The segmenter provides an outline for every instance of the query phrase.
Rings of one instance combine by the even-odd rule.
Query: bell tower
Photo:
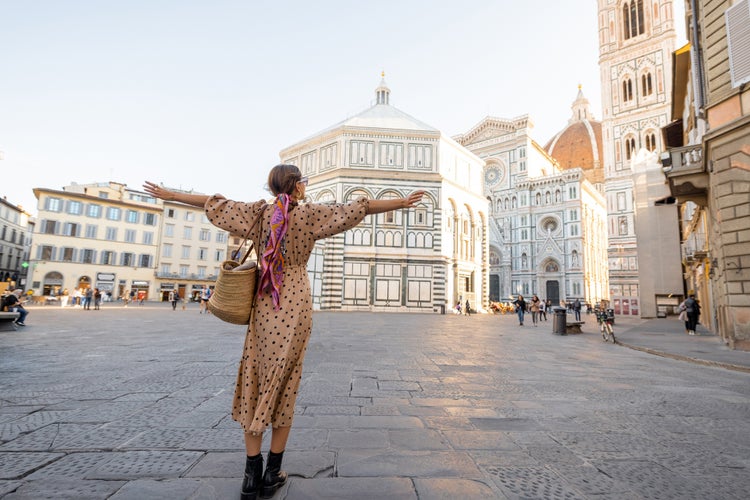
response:
[[[647,251],[637,233],[649,218],[644,214],[636,225],[637,207],[654,206],[645,189],[640,191],[635,184],[658,164],[658,155],[662,151],[661,128],[671,121],[671,65],[676,37],[673,15],[673,0],[597,0],[600,55],[599,61],[602,90],[602,137],[604,156],[605,193],[608,217],[610,299],[617,314],[650,316],[650,310],[654,308],[659,286],[648,281],[656,279],[651,271],[643,268]],[[679,254],[671,257],[679,260]]]

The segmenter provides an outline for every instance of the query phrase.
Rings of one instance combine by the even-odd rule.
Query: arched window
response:
[[[623,4],[623,16],[624,38],[626,40],[637,36],[644,33],[645,29],[645,22],[644,15],[643,0],[633,0],[632,2]]]
[[[625,139],[625,152],[626,160],[630,160],[633,155],[635,152],[635,139],[632,137],[630,137]]]
[[[624,102],[630,102],[633,98],[633,86],[631,78],[626,78],[623,82],[623,96],[622,98]]]
[[[541,199],[542,201],[541,193],[537,193],[536,196],[536,205],[541,205]]]
[[[646,72],[648,73],[643,74],[641,79],[642,87],[642,94],[644,97],[652,94],[653,92],[652,77],[650,72]]]
[[[656,141],[656,137],[654,133],[647,133],[645,137],[645,141],[646,147],[648,150],[652,152],[656,150],[657,146]]]
[[[514,196],[512,199],[511,204],[512,208],[517,208],[517,198]]]
[[[629,4],[625,3],[623,6],[623,33],[626,40],[630,38],[630,11]]]

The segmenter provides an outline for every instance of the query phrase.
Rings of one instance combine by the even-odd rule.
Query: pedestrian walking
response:
[[[207,305],[211,295],[211,289],[204,285],[200,293],[199,298],[200,302],[199,307],[199,313],[201,314],[205,311],[208,315],[210,312]]]
[[[241,496],[243,500],[255,499],[258,495],[267,498],[286,482],[287,474],[281,470],[282,459],[293,420],[297,393],[300,385],[304,355],[312,327],[312,305],[310,285],[306,266],[316,241],[345,231],[359,224],[367,215],[414,207],[425,193],[416,191],[403,198],[376,200],[368,200],[363,197],[345,204],[298,203],[305,198],[307,180],[295,165],[278,165],[270,170],[267,186],[275,198],[269,205],[263,200],[247,203],[228,200],[220,195],[209,196],[173,191],[149,182],[144,185],[145,191],[157,198],[203,207],[210,222],[232,234],[248,235],[258,250],[260,274],[254,314],[248,328],[235,391],[232,416],[243,427],[247,457]],[[262,434],[269,425],[273,427],[265,473],[261,452]],[[262,221],[250,231],[252,223],[260,213]]]
[[[689,335],[696,335],[696,330],[700,314],[700,307],[699,303],[695,299],[695,295],[691,293],[688,298],[684,303],[687,320],[688,331]]]
[[[465,305],[465,309],[464,314],[468,316],[470,316],[470,302],[467,298]]]
[[[572,305],[572,308],[574,313],[575,321],[580,322],[581,320],[581,304],[580,299],[576,298]]]
[[[532,322],[534,327],[538,326],[537,322],[540,310],[540,300],[537,295],[534,295],[531,300],[530,306],[530,310],[532,315]]]
[[[547,320],[547,312],[546,301],[544,300],[540,300],[539,308],[540,320],[541,321],[542,317],[546,322]]]
[[[94,298],[94,309],[99,311],[102,298],[102,296],[101,292],[97,287],[96,289],[95,287],[93,296]]]
[[[527,304],[522,295],[519,295],[513,303],[515,307],[515,311],[518,317],[519,321],[519,326],[523,326],[524,322],[524,315],[526,311]]]

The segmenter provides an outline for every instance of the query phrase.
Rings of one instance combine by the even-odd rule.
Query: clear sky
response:
[[[263,188],[269,168],[279,161],[278,151],[371,106],[383,70],[391,92],[391,104],[451,136],[466,132],[488,115],[509,118],[528,113],[535,124],[533,138],[542,145],[566,124],[580,83],[597,119],[601,118],[596,1],[592,0],[382,0],[378,1],[150,0],[107,1],[95,0],[0,0],[0,195],[36,214],[35,186],[58,189],[71,183],[118,181],[139,189],[144,180],[241,199],[256,199],[266,194]],[[682,28],[681,2],[676,2],[677,28]]]

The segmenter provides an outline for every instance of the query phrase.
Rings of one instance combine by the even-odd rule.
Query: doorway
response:
[[[553,307],[560,305],[559,286],[559,281],[556,280],[546,281],[546,298],[551,301]]]

